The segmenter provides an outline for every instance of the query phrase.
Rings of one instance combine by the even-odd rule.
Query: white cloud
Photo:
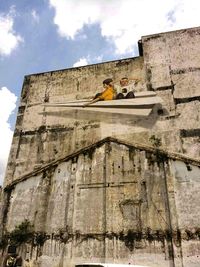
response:
[[[199,26],[200,24],[200,18],[199,14],[200,4],[199,0],[170,0],[166,1],[154,0],[151,1],[147,0],[108,0],[85,0],[83,4],[83,0],[49,0],[50,6],[55,9],[54,23],[58,26],[58,30],[60,35],[68,39],[75,39],[85,25],[91,25],[95,23],[99,24],[101,29],[101,33],[108,41],[113,42],[116,48],[116,53],[123,54],[133,51],[133,47],[141,37],[141,36],[151,34],[185,28]]]
[[[36,23],[39,23],[40,19],[38,13],[37,14],[36,10],[32,10],[31,14],[33,19]]]
[[[10,11],[7,15],[1,14],[0,15],[0,55],[9,55],[19,44],[23,40],[20,35],[16,34],[14,30],[13,29],[14,19],[14,15],[13,6]]]
[[[93,56],[87,55],[87,57],[83,57],[78,60],[78,61],[73,64],[73,67],[85,66],[85,65],[98,63],[102,62],[103,56],[101,55],[97,56]]]
[[[84,1],[83,5],[83,1],[79,0],[75,1],[71,0],[49,0],[51,6],[55,8],[56,14],[55,12],[54,22],[58,27],[59,32],[61,36],[73,39],[78,32],[85,24],[89,24],[94,23],[97,21],[100,14],[98,14],[100,10],[98,5],[95,0]]]
[[[100,55],[96,57],[93,57],[93,62],[91,63],[100,63],[103,59],[103,55]]]
[[[16,106],[17,97],[10,90],[3,86],[0,90],[0,127],[1,131],[0,146],[0,183],[1,185],[4,177],[4,175],[8,156],[11,143],[12,139],[13,133],[8,122],[9,117],[12,113],[14,110]]]
[[[80,58],[77,62],[73,64],[73,67],[76,67],[88,65],[88,62],[86,58]]]

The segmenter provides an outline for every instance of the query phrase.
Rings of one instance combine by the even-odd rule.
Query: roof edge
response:
[[[200,167],[200,160],[192,158],[180,153],[171,152],[164,149],[138,143],[133,143],[118,139],[118,138],[111,137],[107,137],[105,138],[100,140],[90,145],[80,149],[70,154],[63,157],[57,159],[37,169],[27,173],[15,180],[8,185],[4,187],[4,191],[12,190],[15,186],[17,184],[21,182],[26,180],[31,177],[41,173],[51,167],[56,167],[58,164],[76,157],[83,153],[85,153],[90,150],[93,149],[100,147],[106,143],[110,143],[112,142],[117,144],[126,146],[130,148],[141,150],[144,150],[148,152],[155,153],[159,153],[173,160],[179,160],[184,162],[187,164],[192,164]]]
[[[118,62],[120,61],[131,60],[135,60],[139,58],[142,58],[142,56],[139,55],[135,56],[126,58],[116,59],[105,61],[97,63],[93,63],[81,66],[75,67],[71,67],[59,69],[46,71],[37,73],[33,73],[25,75],[24,77],[27,78],[30,76],[35,76],[47,74],[49,73],[50,74],[54,73],[54,72],[69,71],[77,69],[85,68],[94,66],[99,65],[110,63]]]

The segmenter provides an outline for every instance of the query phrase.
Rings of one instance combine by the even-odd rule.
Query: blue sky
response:
[[[200,8],[199,0],[169,0],[167,1],[155,0],[47,0],[0,0],[0,121],[1,133],[0,144],[1,148],[0,157],[0,185],[3,177],[13,132],[18,104],[24,76],[28,74],[60,69],[112,60],[122,58],[138,56],[137,46],[137,42],[142,36],[162,32],[185,28],[200,26],[199,6]]]

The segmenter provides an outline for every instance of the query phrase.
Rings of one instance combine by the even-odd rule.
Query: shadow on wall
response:
[[[154,106],[149,116],[139,116],[130,114],[118,114],[103,112],[83,110],[73,110],[53,111],[49,111],[41,113],[40,114],[42,115],[60,117],[65,118],[69,118],[77,120],[84,120],[86,121],[91,120],[108,123],[113,124],[119,124],[146,128],[150,129],[153,127],[157,120],[159,116],[157,111],[159,110],[160,106],[159,104]]]

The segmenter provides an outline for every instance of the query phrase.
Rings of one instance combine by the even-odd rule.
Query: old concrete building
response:
[[[120,60],[75,68],[25,76],[17,119],[0,205],[1,235],[3,241],[6,231],[10,233],[26,220],[33,225],[32,239],[21,242],[18,248],[20,254],[31,261],[37,266],[67,267],[82,262],[107,262],[139,264],[153,267],[158,266],[195,267],[200,266],[200,213],[199,209],[200,199],[200,91],[199,87],[200,77],[200,27],[142,37],[139,43],[140,57]],[[108,77],[112,78],[117,86],[121,77],[138,78],[139,82],[134,84],[134,89],[138,94],[144,92],[155,92],[162,101],[150,107],[140,105],[136,106],[137,112],[118,112],[114,109],[110,113],[102,108],[88,109],[46,105],[46,104],[61,103],[90,97],[102,90],[102,81]]]

